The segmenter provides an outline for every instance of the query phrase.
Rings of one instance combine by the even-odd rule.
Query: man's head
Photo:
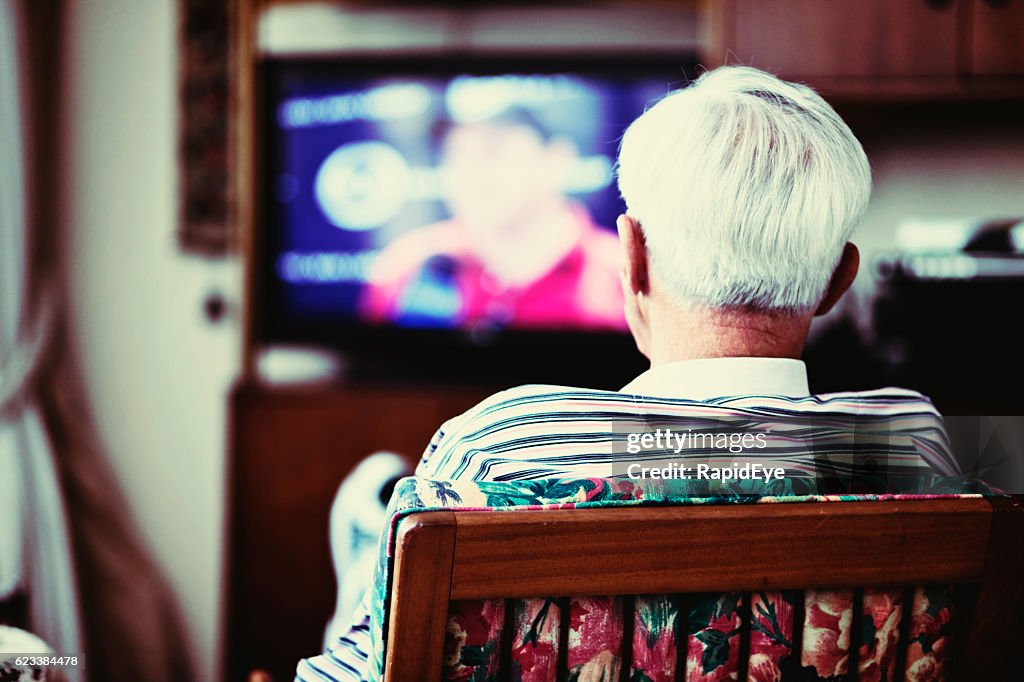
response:
[[[521,108],[512,108],[483,120],[455,125],[447,129],[442,147],[442,165],[445,198],[450,212],[471,230],[481,233],[484,238],[500,239],[520,233],[532,215],[544,210],[550,203],[562,200],[566,176],[574,156],[574,149],[562,138],[553,136],[530,112]]]
[[[577,224],[567,217],[568,204],[564,193],[576,154],[575,146],[565,137],[551,134],[527,109],[514,107],[482,120],[460,123],[449,128],[443,140],[441,173],[446,204],[476,257],[491,275],[509,286],[521,286],[544,274],[572,249],[579,237]]]
[[[619,186],[628,211],[618,222],[626,254],[627,315],[641,348],[648,356],[660,340],[645,338],[671,329],[653,318],[684,310],[726,321],[728,327],[761,330],[770,335],[798,336],[801,349],[811,316],[827,311],[851,284],[857,270],[857,251],[848,241],[867,204],[871,188],[870,167],[860,143],[833,109],[811,89],[748,67],[724,67],[704,74],[689,87],[666,96],[637,119],[625,132],[619,155]],[[762,354],[740,347],[721,350],[720,354]],[[773,354],[792,355],[781,347]]]

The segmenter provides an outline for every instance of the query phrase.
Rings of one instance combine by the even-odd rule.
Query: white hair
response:
[[[836,112],[813,90],[749,67],[722,67],[704,74],[690,86],[667,95],[634,121],[623,136],[618,161],[618,184],[629,215],[639,222],[646,240],[652,271],[666,284],[673,299],[718,308],[734,307],[776,312],[806,312],[820,303],[848,238],[864,212],[871,190],[870,168],[862,146]]]

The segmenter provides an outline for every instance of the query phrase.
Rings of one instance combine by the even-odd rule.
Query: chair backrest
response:
[[[554,604],[557,679],[587,678],[573,664],[569,632],[568,598],[591,597],[590,605],[605,604],[611,617],[604,619],[615,664],[604,667],[625,679],[687,679],[717,679],[686,668],[688,653],[702,649],[704,667],[725,656],[735,663],[733,679],[759,679],[755,667],[780,663],[760,657],[767,619],[778,629],[776,641],[790,645],[790,665],[815,667],[802,647],[818,636],[821,594],[845,595],[853,613],[823,613],[846,621],[847,640],[829,643],[840,661],[833,672],[851,671],[854,680],[876,642],[863,642],[881,627],[870,618],[890,619],[886,636],[899,647],[884,663],[896,673],[880,679],[900,679],[929,646],[916,617],[939,607],[919,586],[937,586],[953,597],[935,621],[943,630],[943,660],[959,672],[936,674],[935,679],[985,680],[1022,679],[1019,659],[1024,608],[1024,509],[1019,498],[964,497],[951,499],[512,511],[433,511],[413,514],[401,520],[396,535],[394,572],[386,635],[385,680],[439,680],[445,664],[446,630],[459,605],[483,600],[496,606],[495,645],[488,650],[490,671],[496,679],[515,679],[509,650],[526,643],[516,628],[525,605]],[[651,652],[637,650],[653,633],[641,610],[669,605],[670,648],[678,660],[657,662],[657,673],[642,669]],[[733,595],[734,616],[711,609],[695,624],[693,604],[706,603],[709,596]],[[879,615],[868,602],[881,594],[898,606]],[[708,621],[728,615],[718,634],[700,630]],[[721,638],[735,638],[736,646],[721,648]],[[793,609],[776,609],[785,594]],[[802,599],[791,599],[792,590],[805,591]],[[915,672],[906,679],[930,679]]]

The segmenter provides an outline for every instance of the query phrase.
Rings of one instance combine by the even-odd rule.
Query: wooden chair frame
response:
[[[426,511],[404,518],[398,526],[392,596],[386,641],[385,680],[436,680],[441,672],[448,607],[450,600],[552,596],[650,594],[943,584],[970,585],[955,604],[967,618],[957,659],[961,680],[1011,680],[1011,662],[1019,655],[1024,619],[1024,503],[1017,497],[851,502],[834,502],[483,512]]]

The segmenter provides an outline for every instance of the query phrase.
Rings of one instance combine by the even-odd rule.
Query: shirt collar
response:
[[[773,395],[789,397],[805,397],[810,395],[804,361],[788,358],[744,357],[725,357],[678,361],[655,366],[640,375],[624,387],[620,392],[655,397],[699,400],[727,396],[752,395]]]

